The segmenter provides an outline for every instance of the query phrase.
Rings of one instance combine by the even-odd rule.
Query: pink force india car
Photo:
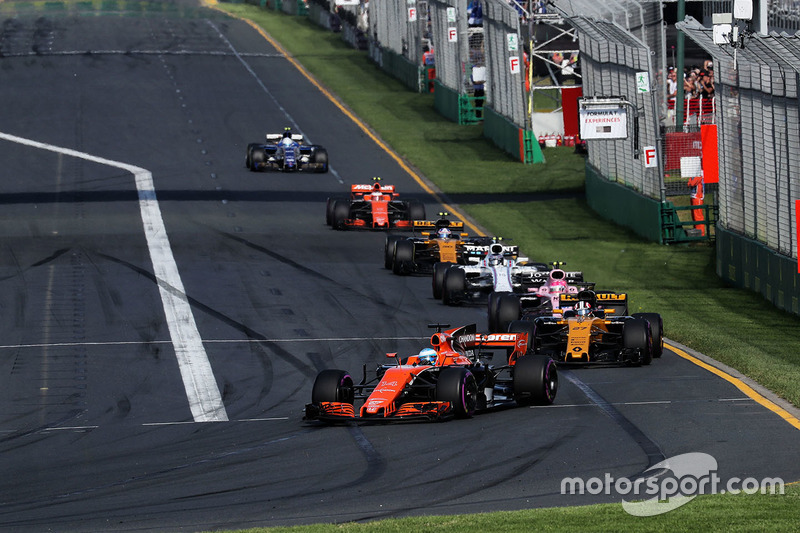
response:
[[[476,411],[506,405],[549,405],[555,400],[558,386],[558,374],[555,361],[549,356],[529,353],[529,333],[478,334],[474,324],[451,329],[445,324],[431,324],[437,331],[431,338],[430,347],[401,360],[395,352],[385,354],[393,363],[379,365],[370,379],[364,364],[362,379],[356,384],[348,371],[331,369],[320,372],[313,385],[311,403],[306,405],[304,419],[330,423],[356,421],[381,422],[407,420],[441,420],[455,417],[468,418]],[[496,366],[484,361],[495,350],[505,351],[503,364]]]
[[[523,291],[514,293],[497,293],[490,300],[487,312],[489,331],[507,331],[508,324],[525,316],[544,315],[552,314],[554,309],[560,308],[561,296],[565,294],[577,295],[581,290],[593,290],[596,283],[584,281],[582,271],[567,271],[562,268],[565,262],[552,262],[547,264],[551,269],[531,273],[528,284]]]

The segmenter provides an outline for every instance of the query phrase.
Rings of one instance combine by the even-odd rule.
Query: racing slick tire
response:
[[[315,173],[324,173],[328,172],[328,155],[327,150],[321,147],[314,147],[312,154],[312,163],[315,165],[314,170]]]
[[[265,164],[268,159],[267,154],[265,149],[256,146],[251,150],[250,155],[250,164],[249,169],[254,172],[258,172],[260,170],[258,165]]]
[[[259,146],[259,143],[249,143],[247,147],[246,154],[246,160],[245,165],[247,169],[251,169],[252,159],[252,153],[255,148]]]
[[[408,240],[401,240],[396,242],[392,264],[392,272],[397,275],[401,275],[406,273],[406,263],[413,263],[414,255],[414,245],[412,241]]]
[[[436,400],[450,402],[454,415],[458,418],[469,418],[473,416],[477,403],[477,383],[473,374],[467,369],[463,367],[445,367],[440,371],[436,386]]]
[[[493,291],[489,293],[487,300],[487,319],[488,331],[492,333],[498,332],[497,329],[497,305],[500,295],[500,294]]]
[[[326,203],[326,225],[331,226],[333,225],[333,218],[334,208],[335,202],[340,200],[347,201],[347,200],[343,198],[329,197]]]
[[[332,223],[332,227],[338,230],[342,230],[346,229],[346,222],[350,214],[350,202],[347,200],[340,199],[334,201],[333,208]]]
[[[649,323],[652,343],[652,358],[660,358],[663,353],[663,323],[661,315],[657,313],[637,313],[632,315],[634,318],[641,318],[645,320]]]
[[[518,358],[513,368],[513,390],[514,398],[518,405],[524,406],[529,405],[548,405],[552,404],[556,396],[558,388],[558,372],[556,363],[551,357],[541,354],[531,354]]]
[[[632,318],[625,321],[622,334],[623,340],[623,347],[628,350],[638,350],[640,354],[639,361],[633,361],[633,364],[648,365],[652,362],[653,352],[650,326],[646,320],[642,318]]]
[[[432,289],[433,299],[442,300],[442,295],[444,279],[445,274],[448,268],[453,265],[453,263],[445,262],[438,262],[433,264]]]
[[[417,200],[409,200],[406,204],[407,210],[408,220],[412,221],[421,220],[425,220],[426,216],[425,208],[423,203]]]
[[[510,333],[528,333],[528,345],[526,354],[532,354],[536,352],[535,346],[536,342],[535,343],[536,330],[534,322],[526,320],[514,320],[508,323],[506,331]]]
[[[491,332],[503,332],[508,330],[510,323],[520,319],[520,301],[517,295],[510,293],[500,293],[497,299],[494,318],[495,324],[495,329]]]
[[[454,306],[460,303],[459,295],[465,291],[466,287],[466,275],[464,270],[455,266],[452,266],[445,271],[442,289],[442,302],[446,305]]]
[[[384,268],[391,271],[392,267],[394,258],[394,252],[396,244],[399,240],[403,238],[402,236],[394,235],[387,235],[385,240],[384,259]]]
[[[343,370],[329,369],[320,372],[317,376],[314,383],[312,391],[312,404],[318,404],[322,402],[339,402],[352,404],[354,401],[354,393],[353,380],[349,373]]]

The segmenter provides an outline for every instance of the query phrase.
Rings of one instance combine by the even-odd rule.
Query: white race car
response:
[[[447,305],[457,305],[467,302],[476,302],[488,299],[491,317],[499,295],[509,293],[527,293],[529,289],[535,286],[542,273],[550,269],[547,264],[529,262],[527,258],[518,256],[518,248],[514,246],[506,246],[499,243],[493,243],[484,258],[477,265],[451,265],[444,273],[442,284],[442,302]]]

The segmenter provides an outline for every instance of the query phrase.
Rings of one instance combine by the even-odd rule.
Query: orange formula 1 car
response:
[[[345,421],[435,420],[455,417],[468,418],[477,410],[510,404],[525,405],[549,405],[555,400],[558,384],[556,362],[548,356],[528,354],[528,333],[478,334],[475,324],[443,331],[449,325],[433,324],[437,331],[431,338],[431,347],[402,361],[395,353],[385,354],[395,362],[378,366],[375,377],[368,380],[365,364],[361,381],[355,384],[350,374],[342,370],[324,370],[316,378],[312,391],[312,402],[305,407],[305,419],[330,422]],[[481,360],[488,355],[485,350],[506,350],[507,362],[500,366],[493,366]],[[362,401],[359,409],[354,405]]]
[[[426,218],[424,204],[417,200],[400,201],[394,185],[383,185],[379,184],[380,178],[375,177],[372,184],[352,184],[350,198],[328,198],[326,208],[326,223],[335,229],[341,230],[348,229],[412,229],[415,220],[422,220]]]

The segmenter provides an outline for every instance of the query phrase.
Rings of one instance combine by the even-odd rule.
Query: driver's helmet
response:
[[[489,254],[487,257],[487,264],[491,266],[501,265],[503,262],[503,255],[501,254]]]
[[[567,292],[567,284],[565,280],[553,280],[550,284],[550,293],[560,294]]]
[[[437,358],[437,354],[435,350],[431,348],[425,348],[420,351],[418,355],[418,359],[420,364],[432,365],[435,364]]]
[[[579,301],[575,307],[575,312],[577,316],[583,317],[587,316],[591,314],[591,306],[588,302],[584,301]]]
[[[280,144],[283,146],[291,146],[295,145],[295,141],[292,138],[291,130],[287,128],[284,132],[281,139]]]
[[[437,237],[445,239],[450,238],[452,233],[450,229],[445,227],[444,228],[440,228],[437,233]]]

